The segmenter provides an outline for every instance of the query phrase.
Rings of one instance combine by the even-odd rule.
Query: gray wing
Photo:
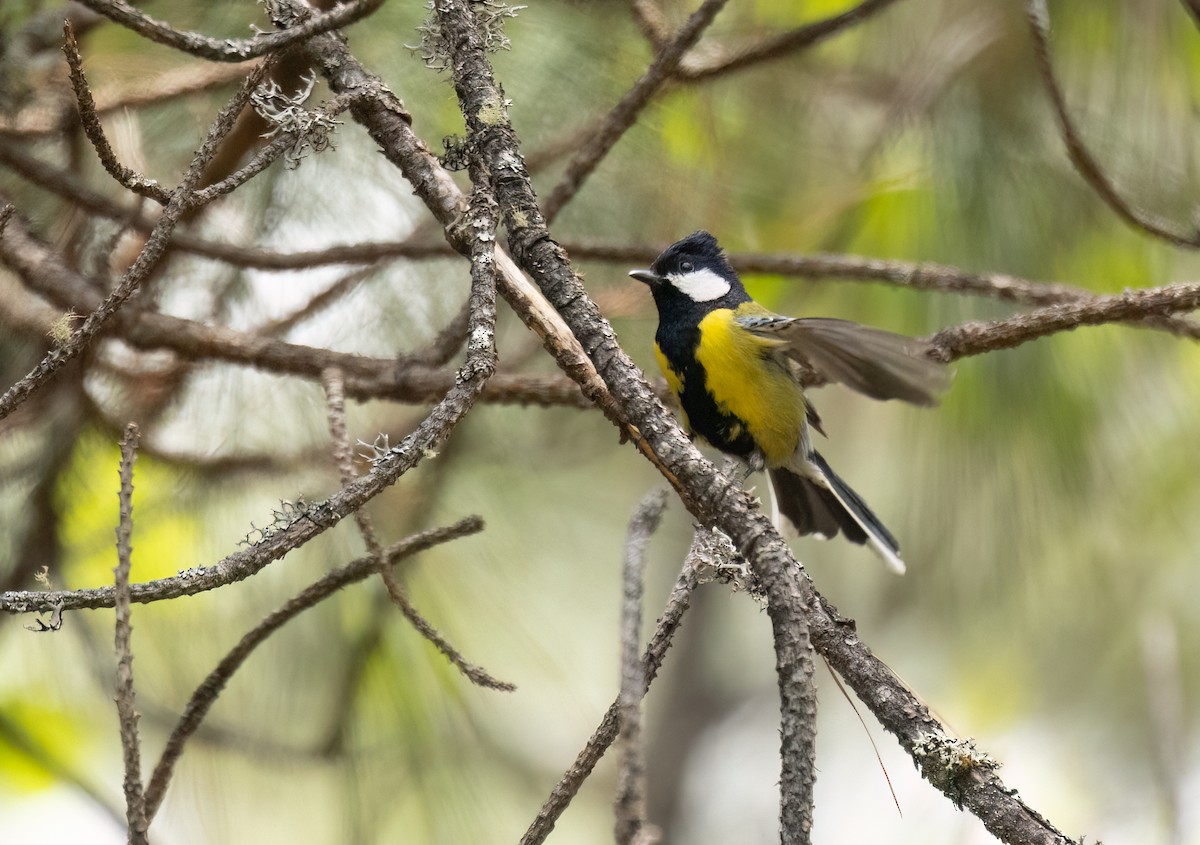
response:
[[[919,340],[843,320],[830,318],[795,318],[747,315],[737,318],[738,323],[755,335],[778,341],[780,353],[832,381],[838,382],[875,399],[897,399],[924,406],[936,404],[938,395],[948,387],[951,373],[945,365],[928,357],[930,345]]]

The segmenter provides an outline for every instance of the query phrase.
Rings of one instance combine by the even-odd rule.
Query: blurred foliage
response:
[[[1194,344],[1135,327],[1075,331],[959,364],[953,389],[936,411],[876,405],[831,389],[814,395],[832,437],[823,450],[902,540],[911,572],[898,581],[858,546],[800,541],[795,546],[821,588],[940,716],[1006,764],[1005,779],[1062,829],[1113,842],[1200,842],[1200,818],[1177,803],[1200,787],[1200,624],[1191,599],[1200,591],[1199,352]],[[353,587],[281,630],[238,673],[186,755],[155,831],[155,842],[515,842],[617,691],[619,574],[626,518],[656,476],[597,413],[485,405],[471,414],[449,446],[369,507],[385,542],[477,511],[489,522],[485,534],[428,552],[403,568],[414,601],[469,657],[520,688],[510,696],[473,689],[385,604],[375,579]],[[662,94],[553,225],[558,240],[662,246],[699,227],[715,232],[729,251],[836,251],[1005,272],[1107,292],[1197,277],[1200,259],[1125,228],[1071,169],[1040,88],[1019,3],[909,0],[813,49]],[[319,388],[246,370],[202,367],[149,429],[135,475],[134,577],[140,581],[219,559],[284,499],[324,497],[337,487]],[[777,777],[773,660],[766,617],[744,595],[701,600],[650,697],[652,819],[684,842],[774,841]],[[1200,171],[1195,129],[1200,83],[1200,34],[1178,2],[1051,5],[1054,56],[1073,115],[1118,186],[1135,202],[1177,219],[1192,216]],[[111,613],[71,614],[59,634],[33,636],[17,618],[0,621],[0,840],[15,837],[22,805],[68,770],[119,806],[119,748],[111,698]],[[528,157],[589,126],[621,97],[652,57],[624,3],[540,0],[507,24],[513,47],[494,58]],[[330,152],[263,176],[193,225],[208,237],[284,250],[405,236],[423,219],[408,186],[349,119]],[[192,689],[245,631],[306,584],[364,549],[349,523],[240,586],[134,610],[135,670],[149,762]],[[823,675],[816,841],[988,842],[982,828],[924,785],[887,736],[878,740],[905,816],[897,817],[861,728]],[[468,281],[458,262],[384,264],[336,307],[292,329],[289,340],[378,355],[420,348],[460,307]],[[118,432],[133,398],[94,378],[83,384],[88,415],[54,484],[62,557],[55,584],[88,587],[111,579]],[[774,310],[840,316],[915,334],[1012,313],[1011,305],[955,295],[761,275],[746,282]],[[411,53],[424,4],[396,0],[348,32],[352,51],[402,96],[426,142],[463,132],[452,87]],[[196,317],[218,300],[224,320],[248,326],[285,313],[339,275],[337,267],[304,273],[241,272],[182,257],[156,286],[163,309]],[[118,152],[171,184],[228,90],[111,116]],[[186,60],[108,24],[85,36],[86,66],[94,88],[145,80]],[[737,43],[839,12],[847,1],[731,3],[704,42]],[[26,500],[47,442],[0,440],[0,553],[15,561]],[[235,38],[262,15],[248,0],[192,4],[160,0],[146,9],[177,26]],[[609,842],[612,769],[607,761],[563,819],[550,842]],[[0,171],[0,184],[51,241],[65,242],[82,221],[62,203]],[[691,525],[677,506],[654,544],[647,617],[653,619],[684,554]],[[403,437],[421,411],[372,402],[350,408],[352,438]],[[613,322],[628,351],[648,369],[654,322],[649,302]],[[501,360],[548,371],[517,320],[502,312]],[[205,473],[206,459],[268,455],[292,462],[285,473]],[[593,293],[628,290],[623,266],[579,262]],[[37,348],[2,338],[0,364],[8,384],[37,360]],[[89,156],[46,141],[37,152],[57,162],[80,155],[88,184],[107,190],[108,178]],[[48,4],[26,2],[3,10],[6,36]],[[566,162],[561,154],[534,175],[540,194],[549,194]],[[1176,683],[1182,716],[1175,725],[1154,716]],[[90,841],[121,841],[117,826],[92,822]],[[692,7],[668,0],[667,19],[678,25]]]

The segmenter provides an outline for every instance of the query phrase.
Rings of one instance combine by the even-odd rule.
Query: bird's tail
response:
[[[782,467],[768,470],[773,494],[776,527],[784,529],[780,515],[787,520],[799,535],[815,535],[828,539],[842,531],[851,542],[868,545],[898,574],[905,573],[905,566],[899,555],[898,542],[866,504],[829,466],[815,450],[809,453],[801,473]]]

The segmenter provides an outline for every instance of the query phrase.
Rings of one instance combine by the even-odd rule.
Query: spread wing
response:
[[[945,365],[927,356],[930,346],[922,341],[843,320],[828,318],[795,318],[745,315],[736,318],[739,324],[755,335],[776,342],[777,352],[833,381],[838,382],[875,399],[897,399],[924,406],[936,404],[938,394],[947,388],[952,374]]]

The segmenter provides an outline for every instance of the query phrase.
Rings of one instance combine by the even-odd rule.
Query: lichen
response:
[[[504,31],[504,19],[517,17],[517,12],[528,7],[519,5],[509,5],[499,0],[469,0],[486,52],[495,52],[510,49],[511,43]],[[448,35],[443,29],[437,15],[434,0],[429,0],[427,7],[432,14],[417,29],[421,39],[417,45],[404,45],[421,59],[426,66],[438,72],[451,68],[451,50]]]

